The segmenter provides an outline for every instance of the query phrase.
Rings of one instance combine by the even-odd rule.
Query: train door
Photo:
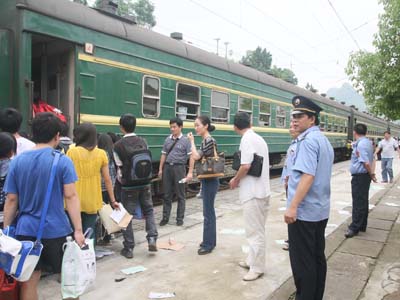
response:
[[[40,35],[32,35],[32,69],[33,95],[34,101],[41,100],[61,110],[64,115],[67,119],[70,129],[69,135],[71,135],[73,125],[75,107],[74,108],[75,56],[75,47],[73,43]]]
[[[12,69],[13,58],[12,56],[13,54],[11,42],[11,32],[6,29],[0,29],[0,107],[7,107],[12,105],[13,93],[13,88],[12,84],[13,80],[13,67]]]

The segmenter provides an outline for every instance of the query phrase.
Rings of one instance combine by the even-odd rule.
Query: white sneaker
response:
[[[199,199],[203,198],[202,197],[201,191],[195,196]]]
[[[243,261],[239,261],[238,264],[240,267],[247,269],[251,268],[250,267],[247,263]]]
[[[244,281],[253,281],[259,278],[264,274],[262,273],[255,272],[253,271],[249,271],[243,278]]]

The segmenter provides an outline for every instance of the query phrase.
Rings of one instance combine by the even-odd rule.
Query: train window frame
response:
[[[286,114],[286,110],[285,106],[280,105],[276,105],[275,108],[275,114],[276,112],[275,119],[275,127],[278,128],[286,128],[286,121],[287,117]],[[283,118],[284,121],[283,124],[278,126],[278,118]],[[280,111],[281,114],[278,114],[278,109],[279,107]],[[282,110],[283,112],[284,110],[284,114],[282,114]]]
[[[254,99],[250,98],[243,97],[239,95],[238,98],[238,112],[245,112],[249,114],[250,115],[250,119],[252,119],[253,113],[253,100]],[[240,107],[240,100],[249,100],[251,103],[251,110],[247,110]]]
[[[262,121],[264,124],[262,125],[268,127],[271,126],[271,103],[259,100],[259,114],[258,121],[260,125]],[[264,103],[268,105],[269,107],[269,113],[261,112],[261,103]],[[268,120],[268,122],[266,125],[264,121],[260,120],[260,116],[262,115],[263,116],[267,116]]]
[[[154,76],[144,75],[142,79],[142,114],[144,117],[155,118],[159,118],[160,114],[161,86],[161,82],[160,78]],[[150,95],[145,95],[145,81],[147,78],[156,79],[158,82],[158,99],[156,96]],[[156,99],[157,101],[156,109],[157,109],[156,113],[155,115],[145,114],[144,111],[144,102],[145,98],[150,99]]]
[[[189,114],[186,111],[186,118],[181,120],[183,120],[194,121],[199,114],[201,105],[201,87],[196,85],[189,84],[182,82],[176,82],[176,86],[175,103],[175,116],[179,117],[178,116],[179,112],[178,111],[178,103],[185,103],[189,105],[196,105],[197,107],[197,113],[195,114]],[[179,89],[179,85],[183,85],[196,88],[198,89],[198,101],[197,103],[192,101],[179,99],[178,94]],[[194,118],[187,118],[188,115],[189,115]]]
[[[217,123],[229,123],[230,119],[230,94],[219,90],[212,90],[211,93],[211,121]],[[218,93],[222,94],[227,95],[228,105],[228,107],[218,106],[219,105],[214,105],[214,93]],[[226,121],[222,121],[220,120],[224,118],[214,118],[213,115],[213,110],[214,108],[227,110],[226,111]]]

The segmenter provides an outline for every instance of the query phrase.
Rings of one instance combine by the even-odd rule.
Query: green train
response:
[[[44,99],[50,104],[61,109],[68,119],[71,129],[77,124],[84,122],[93,122],[101,132],[118,132],[118,120],[122,113],[131,112],[137,117],[137,133],[147,138],[156,163],[159,159],[162,144],[169,131],[168,120],[176,115],[184,119],[185,132],[193,130],[193,121],[198,114],[208,114],[218,130],[212,135],[217,139],[220,151],[224,151],[228,157],[237,149],[240,139],[234,132],[232,126],[233,115],[238,111],[245,111],[251,114],[254,130],[265,138],[269,146],[271,164],[277,167],[281,165],[290,140],[288,129],[290,120],[291,98],[296,94],[308,97],[317,102],[325,110],[321,115],[321,128],[332,143],[337,159],[347,155],[347,141],[352,138],[352,128],[357,121],[368,124],[370,138],[382,137],[384,131],[390,128],[395,136],[399,136],[400,127],[298,87],[250,68],[230,61],[182,42],[137,26],[130,21],[103,11],[86,7],[66,0],[1,0],[0,5],[0,107],[14,106],[23,113],[26,130],[32,115],[32,106],[35,96]]]

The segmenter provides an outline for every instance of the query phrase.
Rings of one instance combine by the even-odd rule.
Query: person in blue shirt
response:
[[[36,145],[32,150],[24,152],[13,159],[10,165],[4,189],[7,194],[4,210],[4,228],[12,224],[17,217],[16,238],[20,240],[28,240],[35,241],[39,225],[54,155],[54,148],[59,144],[61,128],[60,120],[53,113],[40,113],[32,120],[32,133]],[[38,300],[37,289],[42,268],[51,268],[54,273],[60,273],[63,254],[62,248],[67,236],[74,234],[75,241],[81,246],[86,242],[82,232],[82,226],[80,214],[80,204],[75,187],[75,182],[77,178],[72,162],[66,155],[61,155],[56,171],[53,187],[45,222],[42,241],[43,247],[40,259],[31,277],[28,281],[21,283],[21,291],[20,300]],[[73,230],[64,210],[64,201],[73,226]]]
[[[292,271],[296,288],[296,300],[322,300],[324,292],[327,267],[325,253],[325,232],[330,210],[330,187],[331,173],[334,156],[333,149],[329,141],[321,132],[319,128],[319,112],[323,109],[307,98],[300,96],[296,96],[291,100],[294,107],[292,114],[294,130],[298,132],[296,151],[292,157],[292,171],[288,181],[288,195],[287,208],[283,219],[288,224],[289,244],[289,253]]]
[[[374,150],[371,141],[365,136],[367,132],[367,126],[363,124],[359,123],[354,126],[353,134],[356,141],[353,145],[353,149],[351,158],[350,172],[352,176],[351,186],[352,184],[352,221],[345,235],[346,238],[350,238],[356,235],[360,232],[365,232],[367,227],[369,196],[369,191],[371,179],[375,182],[377,181],[373,170]]]

